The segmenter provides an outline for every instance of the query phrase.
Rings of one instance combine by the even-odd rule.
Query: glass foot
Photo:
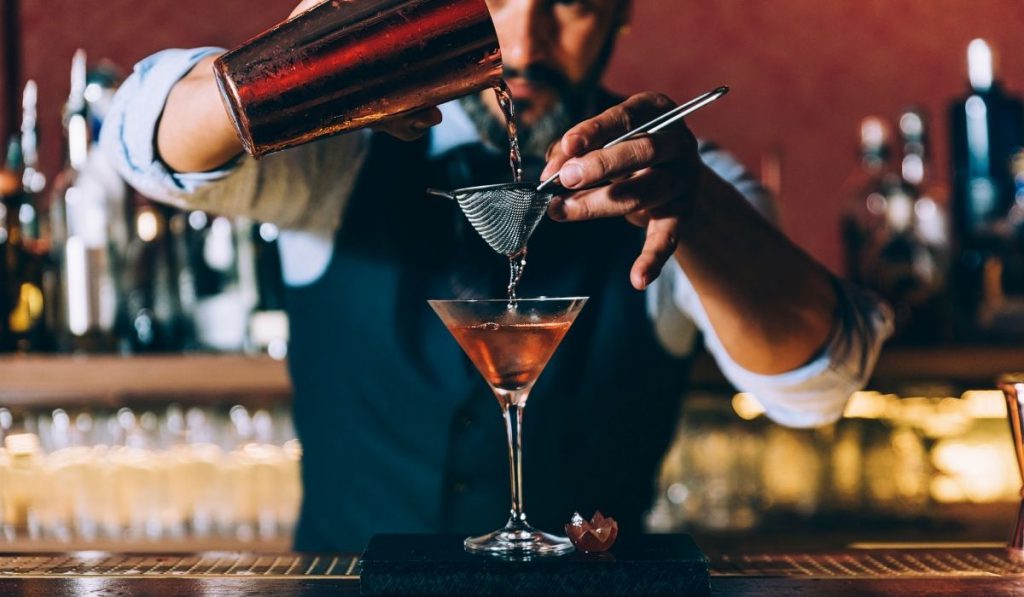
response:
[[[527,560],[533,557],[541,557],[565,555],[573,552],[574,548],[568,538],[545,533],[526,525],[519,528],[511,528],[507,527],[485,535],[465,539],[464,546],[467,551],[474,553],[481,553],[516,560]]]

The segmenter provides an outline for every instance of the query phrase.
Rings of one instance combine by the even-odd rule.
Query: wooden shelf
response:
[[[41,406],[118,406],[132,404],[176,401],[189,404],[204,404],[237,401],[246,403],[289,400],[291,393],[291,386],[285,363],[265,357],[215,354],[179,354],[154,356],[101,356],[21,355],[0,357],[0,406],[10,407]]]
[[[153,356],[113,356],[21,355],[0,357],[0,407],[115,406],[176,401],[188,404],[211,404],[231,402],[262,404],[291,400],[291,386],[285,363],[265,357],[218,354],[178,354]],[[940,348],[890,348],[883,352],[869,387],[873,389],[898,392],[900,388],[912,387],[991,388],[997,376],[1004,372],[1024,370],[1024,348],[1004,347],[946,347]],[[729,385],[707,354],[698,357],[693,374],[693,387],[702,389],[729,390]]]

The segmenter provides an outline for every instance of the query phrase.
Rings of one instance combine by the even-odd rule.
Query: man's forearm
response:
[[[754,373],[777,374],[792,370],[808,362],[827,342],[835,326],[837,298],[828,272],[759,215],[738,192],[705,166],[700,175],[699,194],[692,212],[680,223],[679,242],[675,255],[697,292],[716,334],[736,364]]]
[[[204,172],[223,165],[241,152],[242,148],[219,94],[212,68],[216,56],[210,56],[201,61],[173,87],[165,105],[157,130],[157,149],[163,162],[176,172]]]

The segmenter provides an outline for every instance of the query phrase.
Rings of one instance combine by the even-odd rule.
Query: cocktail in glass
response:
[[[522,480],[522,426],[524,409],[531,389],[574,321],[586,301],[586,297],[518,299],[512,303],[505,299],[483,300],[436,300],[428,301],[492,389],[505,419],[509,452],[511,491],[511,516],[503,528],[483,536],[466,538],[464,545],[468,551],[511,557],[528,557],[566,554],[574,550],[568,539],[539,531],[528,524],[523,507]]]

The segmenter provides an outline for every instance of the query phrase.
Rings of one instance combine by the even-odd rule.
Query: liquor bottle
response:
[[[914,211],[915,225],[919,238],[935,252],[938,258],[947,259],[950,251],[951,235],[948,211],[948,193],[945,187],[937,183],[934,177],[931,161],[929,129],[927,118],[923,110],[916,108],[909,108],[902,113],[899,120],[899,129],[903,148],[900,172],[903,183],[917,198]]]
[[[120,277],[123,290],[118,336],[132,353],[180,350],[185,347],[187,332],[183,324],[183,316],[178,287],[180,278],[170,225],[173,217],[173,210],[137,195],[132,198],[129,218],[132,223],[126,248],[124,252]]]
[[[287,354],[288,330],[288,319],[284,309],[284,284],[278,244],[279,229],[274,225],[267,223],[251,225],[251,234],[258,300],[250,317],[247,347],[250,351],[265,352],[275,359],[283,359]]]
[[[880,293],[893,307],[896,316],[894,341],[911,344],[932,343],[942,339],[940,297],[945,284],[945,266],[942,260],[945,249],[944,218],[935,199],[924,195],[926,157],[923,116],[917,111],[908,111],[899,119],[903,156],[898,174],[886,166],[888,142],[885,125],[875,118],[866,119],[862,125],[862,169],[869,182],[857,191],[847,216],[844,236],[847,242],[848,260],[851,277],[857,282]]]
[[[1009,292],[1017,283],[1019,255],[1013,247],[1020,232],[1008,218],[1016,202],[1012,166],[1015,157],[1024,145],[1024,103],[1006,92],[995,77],[992,52],[986,42],[977,38],[968,46],[968,65],[970,88],[966,97],[951,106],[951,150],[953,182],[953,222],[959,253],[954,266],[954,280],[956,312],[956,333],[959,339],[971,341],[1024,338],[1024,294]]]
[[[187,248],[187,259],[191,288],[186,288],[188,298],[183,295],[182,302],[194,322],[195,342],[198,347],[222,351],[242,351],[247,347],[250,315],[258,300],[251,237],[251,222],[240,218],[234,222],[228,218],[210,216],[200,211],[193,211],[188,215]]]
[[[117,346],[113,331],[117,309],[117,294],[112,273],[108,225],[108,191],[103,182],[89,172],[90,137],[85,97],[86,81],[86,59],[84,51],[78,50],[73,59],[70,94],[65,108],[64,127],[66,145],[65,164],[55,183],[51,203],[52,251],[61,271],[60,292],[59,349],[69,351],[111,351]]]
[[[845,195],[849,197],[845,207],[842,222],[842,236],[844,245],[846,277],[862,285],[865,281],[865,252],[875,243],[874,239],[884,231],[887,203],[886,198],[896,179],[888,166],[890,154],[890,133],[888,125],[879,117],[871,116],[863,119],[860,128],[860,159],[858,168],[843,186]]]
[[[28,80],[24,86],[22,98],[21,144],[24,170],[21,178],[26,199],[20,213],[20,221],[24,236],[24,245],[38,271],[38,282],[44,298],[43,319],[33,331],[27,349],[33,351],[52,351],[55,347],[55,318],[57,307],[55,300],[58,294],[59,267],[52,259],[49,211],[46,205],[45,191],[47,180],[40,168],[39,159],[38,108],[38,90],[35,80]]]
[[[950,341],[952,337],[952,308],[948,294],[948,275],[952,251],[949,224],[947,191],[933,179],[930,158],[927,118],[923,110],[911,107],[902,113],[899,120],[900,137],[903,149],[900,167],[901,187],[905,194],[912,198],[912,223],[904,235],[911,257],[911,284],[905,291],[905,298],[911,311],[904,325],[902,337],[910,343],[931,344]]]
[[[10,350],[14,343],[11,332],[9,328],[8,317],[13,307],[13,286],[15,282],[15,277],[11,271],[8,262],[7,255],[12,235],[16,240],[20,235],[20,226],[12,230],[8,220],[8,214],[21,193],[21,187],[18,172],[6,167],[0,170],[0,350]],[[7,161],[10,161],[12,149],[8,148]]]
[[[36,81],[28,80],[24,88],[22,100],[21,145],[24,162],[23,187],[27,195],[26,206],[22,208],[21,224],[23,229],[26,248],[38,262],[41,272],[41,287],[44,298],[43,322],[30,350],[39,351],[51,351],[55,349],[60,311],[59,304],[60,269],[53,257],[50,212],[47,207],[45,189],[48,181],[40,169],[38,141],[38,91]]]
[[[0,191],[0,292],[0,351],[28,351],[41,349],[46,341],[43,315],[45,303],[42,288],[42,265],[40,257],[29,250],[23,221],[32,219],[27,215],[33,208],[23,184],[24,163],[20,139],[15,135],[9,143]]]
[[[30,199],[30,209],[26,210],[22,222],[28,240],[37,241],[45,239],[44,231],[46,215],[40,202],[46,185],[46,176],[40,171],[38,147],[38,112],[37,108],[38,96],[37,83],[33,80],[28,80],[24,88],[22,99],[22,119],[20,129],[20,141],[24,167],[22,178],[23,186]]]

